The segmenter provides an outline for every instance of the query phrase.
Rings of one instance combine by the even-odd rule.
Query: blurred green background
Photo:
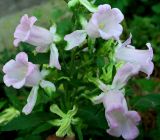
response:
[[[124,14],[125,18],[123,23],[124,31],[121,39],[125,40],[131,32],[133,36],[133,40],[132,44],[138,48],[142,49],[146,49],[145,43],[149,42],[152,44],[154,51],[154,59],[155,69],[152,75],[150,80],[145,79],[143,74],[141,74],[131,81],[127,88],[127,95],[129,99],[130,108],[138,110],[142,117],[142,121],[140,127],[140,136],[136,139],[141,140],[160,140],[160,1],[158,0],[93,0],[89,0],[97,5],[107,3],[111,4],[112,7],[117,7],[121,9]],[[51,22],[56,22],[60,29],[57,30],[63,34],[69,30],[69,26],[71,28],[70,20],[69,20],[72,15],[71,11],[67,7],[66,3],[62,0],[0,0],[0,67],[1,69],[5,62],[14,57],[17,52],[20,51],[20,48],[17,49],[13,47],[13,33],[16,26],[19,22],[20,17],[25,13],[36,16],[38,19],[37,25],[43,26],[47,28],[51,25]],[[3,79],[3,74],[0,70],[0,84],[1,88],[0,101],[0,109],[2,110],[6,102],[6,97],[11,104],[16,105],[16,98],[14,103],[12,99],[16,96],[10,97],[9,93],[13,92],[4,88]],[[11,139],[14,139],[16,134],[15,130],[10,128],[11,132],[4,132],[6,131],[0,133],[0,140],[9,139],[8,134],[12,136]],[[107,139],[115,139],[119,139],[110,137]],[[101,140],[106,138],[101,137],[100,136]],[[33,113],[33,117],[37,117]],[[34,137],[33,137],[33,139],[39,139]],[[32,138],[25,138],[30,140]],[[22,120],[23,123],[23,117]],[[84,134],[87,135],[87,133]]]

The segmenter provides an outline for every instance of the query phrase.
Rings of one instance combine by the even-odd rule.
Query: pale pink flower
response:
[[[115,8],[112,8],[111,10],[111,6],[107,4],[102,5],[98,6],[98,11],[94,13],[93,14],[89,22],[86,27],[86,31],[89,36],[93,38],[96,38],[100,37],[106,40],[111,39],[109,38],[113,38],[117,40],[118,40],[123,30],[122,26],[120,24],[124,18],[124,17],[122,13],[119,9]]]
[[[14,44],[16,47],[18,46],[20,42],[26,42],[32,45],[36,46],[36,51],[39,52],[45,52],[49,49],[49,45],[53,42],[53,36],[50,31],[44,28],[37,26],[34,25],[34,24],[37,20],[37,18],[33,16],[32,17],[28,17],[28,15],[25,15],[21,18],[20,23],[16,28],[15,33],[14,31],[14,35],[15,41],[14,39]]]
[[[121,23],[124,18],[123,14],[122,13],[119,9],[115,8],[111,9],[110,5],[106,4],[98,6],[98,11],[97,11],[94,13],[89,21],[85,26],[83,30],[77,30],[69,34],[64,37],[64,40],[67,41],[67,45],[66,50],[69,50],[74,48],[77,46],[81,45],[85,40],[87,36],[87,35],[92,38],[96,38],[100,37],[106,40],[113,38],[117,40],[119,40],[119,36],[120,36],[123,30],[123,29],[120,23]]]
[[[135,49],[135,47],[128,44],[129,43],[130,43],[131,36],[130,35],[129,39],[119,46],[116,51],[115,56],[117,60],[121,60],[127,62],[134,63],[132,64],[139,65],[140,67],[140,71],[141,71],[147,74],[149,78],[152,73],[154,68],[154,65],[152,61],[153,57],[153,51],[150,43],[148,43],[146,44],[148,48],[148,50],[143,50]]]
[[[18,89],[24,86],[33,86],[38,85],[41,79],[42,78],[38,67],[34,64],[30,62],[28,62],[28,57],[26,53],[22,52],[21,52],[17,54],[15,60],[13,60],[13,59],[7,62],[3,67],[3,71],[5,74],[3,79],[5,84],[9,87],[12,86],[17,89]]]
[[[123,138],[127,140],[132,140],[136,138],[138,136],[139,132],[139,131],[136,125],[140,122],[140,118],[139,114],[135,111],[128,111],[128,109],[126,101],[123,94],[120,90],[111,90],[107,92],[109,93],[103,93],[99,96],[97,98],[97,102],[95,98],[96,103],[100,103],[102,102],[105,108],[105,114],[109,127],[110,128],[106,131],[111,135],[116,137],[120,137],[122,135]]]
[[[34,24],[37,20],[37,18],[33,16],[32,17],[28,17],[28,15],[25,15],[21,18],[20,23],[16,28],[15,33],[14,31],[14,35],[15,41],[14,39],[14,44],[16,47],[18,46],[20,42],[25,42],[30,44],[36,46],[36,51],[40,53],[42,53],[47,52],[50,48],[50,59],[49,66],[52,67],[56,67],[57,69],[61,69],[61,67],[59,63],[59,55],[58,50],[53,42],[56,40],[56,27],[55,25],[50,28],[50,31],[44,28],[34,25]]]

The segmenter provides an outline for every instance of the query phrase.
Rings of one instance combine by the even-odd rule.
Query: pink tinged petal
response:
[[[30,35],[30,31],[33,25],[36,21],[37,20],[36,17],[30,17],[29,19],[28,15],[24,15],[24,17],[23,15],[20,21],[20,23],[16,28],[16,29],[14,33],[14,39],[15,37],[14,44],[15,46],[19,46],[18,45],[20,41],[24,42],[28,39]]]
[[[6,73],[14,68],[15,62],[15,60],[11,59],[13,60],[8,61],[3,67],[3,72]]]
[[[20,41],[29,43],[30,44],[39,47],[35,50],[37,50],[37,52],[46,52],[49,47],[49,46],[53,41],[53,35],[49,32],[50,31],[43,28],[36,26],[34,26],[34,24],[37,20],[37,18],[35,17],[28,17],[28,15],[24,15],[21,19],[21,20],[20,24],[16,27],[16,29],[14,33],[14,39],[15,37],[14,44],[15,46],[19,46],[18,45]]]
[[[107,129],[107,133],[111,135],[112,136],[116,137],[120,137],[122,133],[122,131],[120,127],[114,127],[116,128],[111,128]]]
[[[98,25],[94,23],[96,22],[92,21],[95,19],[92,19],[87,23],[86,28],[87,29],[85,29],[87,33],[89,36],[89,37],[94,38],[96,38],[100,36],[98,30]]]
[[[103,104],[106,110],[106,112],[113,112],[111,111],[116,109],[120,110],[124,110],[124,111],[128,108],[126,107],[125,107],[123,103],[124,97],[123,93],[121,91],[117,90],[111,90],[105,95],[107,96],[104,96],[103,100]]]
[[[30,31],[30,35],[28,39],[27,38],[26,42],[37,47],[36,50],[38,52],[42,52],[42,53],[47,51],[48,50],[50,45],[53,41],[53,35],[49,32],[50,31],[46,29],[41,27],[35,26],[33,25]]]
[[[132,120],[131,121],[137,125],[138,125],[141,120],[141,118],[139,114],[135,111],[128,111],[129,112],[125,115]]]
[[[24,107],[22,111],[25,115],[27,115],[31,113],[36,103],[38,92],[39,87],[38,86],[34,86],[31,91],[30,94],[27,99],[27,103]]]
[[[103,13],[109,10],[111,10],[111,6],[108,4],[102,4],[104,5],[99,5],[98,8],[98,12]]]
[[[87,32],[90,37],[101,37],[106,40],[111,39],[109,38],[114,38],[114,39],[118,40],[123,30],[122,26],[119,24],[123,19],[124,17],[120,10],[116,8],[111,9],[111,7],[109,5],[105,4],[106,5],[101,5],[98,7],[98,11],[93,14],[91,19],[90,20],[88,24],[88,27],[86,28]]]
[[[114,16],[114,20],[118,23],[122,22],[124,18],[124,16],[121,11],[117,8],[114,8],[110,11],[112,11],[112,15]]]
[[[50,47],[50,57],[49,66],[51,67],[55,67],[60,70],[61,70],[61,66],[59,62],[59,55],[57,47],[56,48],[55,44],[52,44]]]
[[[21,63],[24,64],[28,64],[28,56],[25,52],[21,52],[17,54],[16,57],[16,61]]]
[[[29,66],[27,75],[26,79],[25,86],[31,87],[39,85],[40,81],[42,80],[42,76],[39,70],[38,66],[35,65],[31,63],[29,63]]]
[[[4,79],[4,83],[8,86],[13,86],[14,88],[18,88],[18,89],[22,87],[23,86],[25,82],[25,78],[27,70],[27,65],[16,61],[14,60],[10,60],[10,61],[6,63],[3,67],[3,71],[5,74]]]
[[[29,18],[30,23],[30,27],[32,27],[37,20],[38,19],[34,16],[33,16]]]
[[[130,78],[135,75],[138,74],[139,70],[140,70],[140,66],[138,65],[136,65],[131,63],[127,63],[124,65],[119,69],[118,70],[113,80],[112,84],[112,88],[119,89],[123,88],[127,83]]]
[[[124,110],[122,106],[115,106],[111,109],[113,110],[107,111],[105,111],[105,116],[107,120],[108,124],[110,128],[116,128],[121,126],[121,122],[122,123],[125,121],[124,116],[125,111]]]
[[[139,131],[137,127],[136,128],[136,124],[134,124],[131,120],[130,122],[130,118],[126,118],[126,124],[125,122],[122,126],[123,133],[122,131],[122,137],[127,140],[132,140],[136,138],[139,134]]]
[[[108,39],[112,38],[112,35],[105,32],[101,30],[98,30],[100,35],[102,38],[103,39],[107,40]]]
[[[65,49],[66,50],[70,50],[76,47],[77,46],[81,45],[85,40],[87,36],[86,31],[84,30],[77,30],[73,32],[72,33],[65,36],[64,39],[66,42],[67,40],[67,45]]]
[[[12,85],[14,88],[19,89],[23,87],[25,83],[25,77],[23,80],[16,82],[13,84]]]
[[[13,43],[15,47],[18,47],[19,43],[22,41],[18,39],[14,39],[14,42]]]

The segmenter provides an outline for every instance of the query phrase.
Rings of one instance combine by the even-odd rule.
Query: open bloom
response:
[[[111,9],[110,5],[106,4],[98,6],[98,11],[97,11],[94,13],[89,21],[86,25],[85,29],[81,30],[77,30],[65,36],[64,39],[65,40],[67,41],[67,45],[66,50],[69,50],[73,48],[82,44],[85,40],[87,36],[87,35],[92,38],[96,38],[100,37],[106,40],[113,38],[117,40],[119,40],[119,36],[120,36],[123,30],[123,29],[120,23],[121,23],[124,18],[123,14],[122,13],[119,9],[115,8]]]
[[[120,137],[122,135],[123,138],[127,140],[132,140],[136,138],[138,136],[139,132],[139,131],[136,125],[138,125],[140,118],[139,114],[135,111],[128,111],[128,107],[127,106],[126,101],[123,94],[120,90],[111,90],[107,93],[103,93],[99,96],[97,97],[98,103],[102,102],[105,108],[105,114],[109,127],[110,128],[106,131],[111,135],[116,137]]]
[[[113,38],[117,40],[118,40],[123,30],[122,26],[120,24],[124,18],[123,14],[122,13],[119,9],[115,8],[111,9],[110,5],[106,4],[102,5],[101,4],[98,8],[98,11],[93,14],[86,28],[87,34],[91,37],[95,38],[100,37],[106,40],[111,39],[109,38]]]
[[[51,27],[50,31],[44,28],[34,25],[34,24],[37,20],[37,18],[33,16],[32,17],[28,17],[28,15],[25,15],[21,18],[20,23],[16,28],[15,32],[14,33],[14,38],[15,38],[14,42],[14,46],[18,46],[20,42],[25,42],[30,44],[36,46],[36,51],[40,53],[42,53],[47,52],[50,48],[50,59],[49,66],[52,67],[56,67],[57,69],[61,69],[61,67],[59,63],[59,55],[58,50],[53,42],[56,40],[56,34],[55,36],[56,28],[57,27]]]
[[[22,52],[21,52],[17,54],[15,60],[13,60],[13,59],[7,62],[3,67],[3,71],[5,74],[3,79],[5,84],[9,87],[9,86],[13,86],[14,88],[18,89],[25,85],[26,86],[33,86],[38,85],[42,77],[41,76],[38,66],[30,62],[28,62],[28,57],[26,53]]]
[[[135,47],[128,44],[127,42],[129,42],[131,41],[126,41],[126,43],[122,44],[122,45],[117,48],[115,56],[117,60],[121,60],[123,61],[132,63],[140,66],[140,71],[144,72],[145,73],[150,77],[151,73],[152,74],[154,67],[154,65],[152,61],[153,57],[153,51],[150,43],[148,43],[146,44],[148,48],[148,50],[143,50],[135,49]],[[128,39],[129,40],[131,37]]]

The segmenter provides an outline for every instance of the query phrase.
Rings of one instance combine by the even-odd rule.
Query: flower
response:
[[[54,24],[50,29],[50,31],[44,28],[37,26],[34,25],[35,21],[36,23],[37,18],[33,16],[32,17],[28,17],[28,15],[25,15],[21,18],[20,23],[16,28],[16,29],[14,33],[14,38],[15,38],[14,42],[14,46],[16,46],[17,47],[20,42],[25,42],[30,44],[36,46],[36,51],[40,53],[42,53],[47,52],[50,48],[50,59],[49,66],[51,67],[55,67],[60,70],[61,70],[61,67],[59,63],[59,55],[58,50],[53,42],[55,42],[60,38],[56,38],[58,37],[56,34],[56,27]]]
[[[111,6],[107,4],[102,5],[98,6],[98,11],[93,14],[86,27],[86,31],[89,36],[93,38],[96,38],[101,37],[106,40],[111,39],[109,38],[113,38],[117,40],[118,40],[123,30],[122,26],[120,24],[124,18],[123,14],[122,13],[119,9],[115,8],[112,8],[111,10]]]
[[[119,40],[119,36],[120,36],[123,30],[122,26],[120,24],[124,17],[122,13],[119,9],[115,8],[111,9],[110,5],[106,4],[98,6],[98,11],[94,12],[92,16],[88,23],[86,24],[83,30],[77,30],[69,34],[64,37],[64,40],[67,41],[67,45],[66,50],[68,50],[72,49],[77,46],[81,45],[85,40],[87,36],[87,35],[92,38],[96,38],[100,37],[106,40],[113,38],[117,40]]]
[[[140,67],[140,71],[141,71],[147,74],[149,78],[153,71],[154,67],[154,65],[152,61],[153,57],[153,51],[150,43],[148,43],[146,44],[148,48],[148,50],[143,50],[135,49],[135,47],[128,44],[128,43],[131,38],[131,37],[130,35],[129,39],[118,47],[116,51],[115,56],[117,60],[121,60],[127,62],[134,63],[132,64],[139,65]]]
[[[9,87],[12,86],[17,89],[18,89],[25,85],[26,86],[33,86],[38,85],[40,81],[42,78],[39,70],[37,66],[37,65],[34,64],[30,62],[28,62],[28,57],[26,53],[25,52],[21,52],[17,54],[15,60],[13,60],[13,59],[7,62],[3,67],[3,71],[5,74],[3,79],[5,84]]]
[[[15,38],[14,42],[14,46],[16,47],[18,46],[20,42],[26,42],[32,45],[36,46],[36,51],[39,52],[45,52],[49,49],[49,45],[53,42],[53,37],[52,33],[48,30],[38,26],[35,26],[34,24],[37,20],[37,18],[33,16],[29,18],[27,14],[21,18],[20,23],[16,28],[15,32],[14,33],[14,38]]]
[[[128,111],[128,109],[126,101],[122,92],[123,91],[117,90],[111,90],[107,92],[109,93],[103,93],[97,97],[98,103],[102,102],[105,108],[105,116],[107,120],[109,127],[109,129],[107,129],[107,133],[108,133],[113,136],[118,137],[122,136],[124,139],[129,140],[135,139],[138,136],[139,132],[137,126],[141,119],[140,118],[139,114],[135,111]]]

